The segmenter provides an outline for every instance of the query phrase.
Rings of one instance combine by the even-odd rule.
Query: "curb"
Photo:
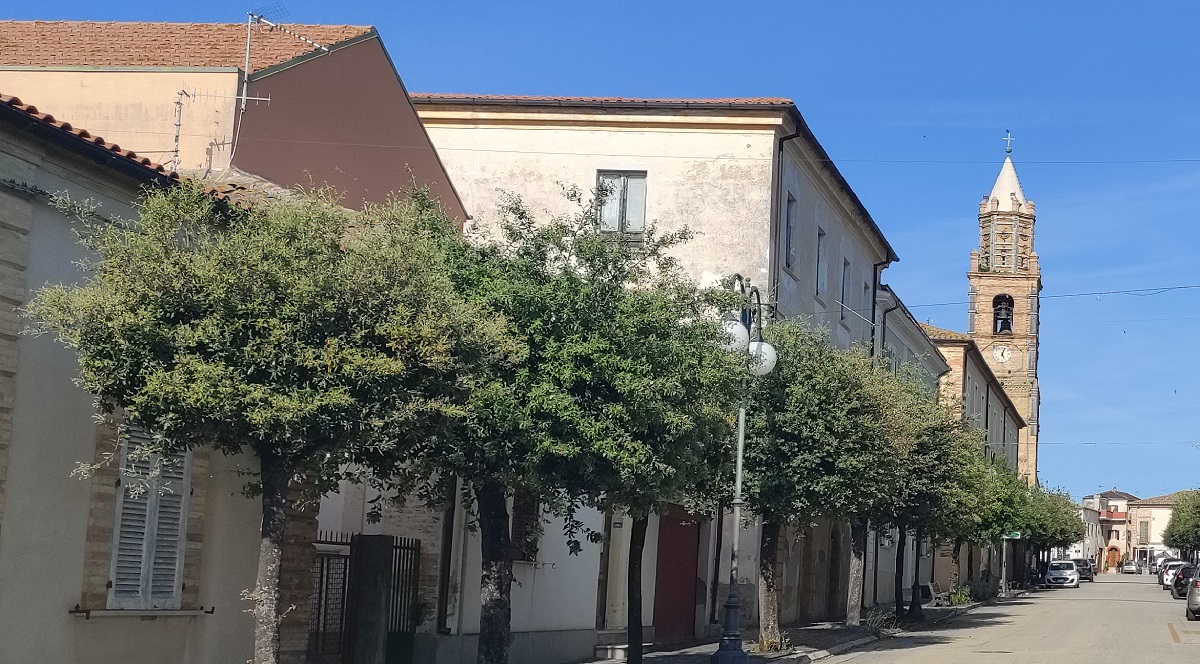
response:
[[[844,643],[835,645],[823,650],[819,650],[809,653],[805,653],[798,656],[792,661],[796,664],[808,664],[837,655],[862,645],[875,642],[879,640],[879,636],[867,636]]]

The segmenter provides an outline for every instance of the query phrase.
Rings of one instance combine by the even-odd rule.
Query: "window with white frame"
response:
[[[600,228],[602,232],[620,235],[633,240],[640,240],[645,228],[646,204],[646,172],[620,171],[599,171],[598,182],[603,194],[600,211]]]
[[[785,250],[784,263],[786,268],[790,269],[794,269],[796,262],[796,246],[795,242],[796,220],[796,199],[789,193],[787,197],[785,224]]]
[[[190,451],[166,457],[145,452],[150,437],[142,430],[131,427],[122,446],[120,492],[117,504],[108,605],[109,609],[160,610],[179,609],[181,605],[183,560],[186,538],[186,523],[190,489]]]

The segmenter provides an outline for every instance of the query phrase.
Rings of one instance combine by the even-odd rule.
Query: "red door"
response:
[[[681,510],[673,510],[662,516],[659,521],[654,608],[655,642],[661,643],[691,639],[695,637],[699,546],[699,520]]]

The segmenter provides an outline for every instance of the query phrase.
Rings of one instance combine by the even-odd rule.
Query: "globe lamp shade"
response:
[[[747,347],[749,343],[749,331],[739,320],[726,320],[722,322],[722,328],[725,334],[725,341],[722,346],[729,352],[744,351]]]
[[[750,371],[754,376],[763,376],[771,372],[774,368],[777,362],[778,357],[775,349],[770,343],[763,341],[757,341],[749,344],[748,350],[751,357]]]

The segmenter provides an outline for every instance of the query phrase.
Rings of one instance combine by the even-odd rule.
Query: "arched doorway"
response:
[[[1107,549],[1105,561],[1107,567],[1115,571],[1120,561],[1120,550],[1117,546],[1112,546]]]

